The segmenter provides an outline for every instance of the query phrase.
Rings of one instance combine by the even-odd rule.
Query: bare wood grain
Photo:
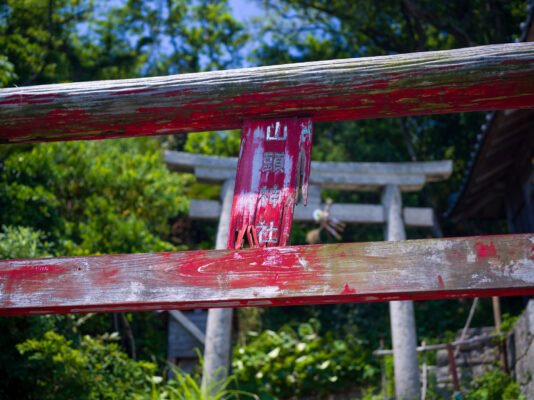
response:
[[[283,248],[181,252],[0,261],[0,315],[141,310],[288,305],[445,298],[477,296],[534,294],[534,234],[483,237],[289,247]]]
[[[534,106],[534,43],[516,43],[452,50],[355,59],[338,60],[138,79],[87,82],[1,89],[0,94],[0,143],[103,138],[169,134],[239,128],[244,120],[291,117],[312,117],[315,122],[513,108],[529,108]]]

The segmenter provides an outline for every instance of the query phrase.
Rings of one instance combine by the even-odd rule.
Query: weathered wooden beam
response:
[[[334,203],[331,207],[329,213],[334,217],[346,223],[353,224],[381,224],[385,223],[384,211],[382,206],[378,205],[354,204]],[[189,217],[193,219],[210,220],[217,220],[221,213],[221,205],[219,201],[209,200],[198,200],[194,199],[190,201]],[[406,226],[411,227],[432,227],[434,222],[432,209],[420,207],[403,207],[403,219]],[[295,208],[293,216],[293,221],[306,222],[314,221],[313,214],[314,210],[318,208],[323,208],[324,204],[310,204],[306,207],[299,203]]]
[[[481,237],[287,247],[261,249],[199,251],[0,261],[0,315],[65,313],[222,307],[268,306],[446,298],[477,296],[534,294],[534,234]]]
[[[0,143],[103,138],[167,134],[240,128],[244,120],[291,117],[312,117],[314,122],[515,108],[534,107],[534,43],[516,43],[451,50],[354,59],[337,60],[137,79],[86,82],[0,89]]]
[[[447,159],[442,161],[386,163],[376,162],[323,162],[311,161],[310,183],[320,186],[324,189],[354,190],[361,191],[376,191],[387,185],[396,185],[404,192],[421,190],[425,182],[435,182],[447,179],[452,174],[452,161]],[[237,158],[211,156],[166,150],[164,158],[169,169],[178,172],[189,172],[194,173],[198,181],[208,183],[218,183],[235,178],[237,163]]]

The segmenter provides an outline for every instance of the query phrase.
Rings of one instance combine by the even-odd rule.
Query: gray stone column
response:
[[[204,352],[204,362],[202,384],[205,387],[213,383],[214,380],[220,380],[228,375],[231,351],[231,332],[233,308],[213,308],[208,311],[206,334],[206,340]],[[224,183],[221,192],[222,208],[218,226],[216,242],[216,249],[226,249],[230,222],[235,180],[229,180]]]
[[[391,301],[390,306],[390,316],[394,358],[395,392],[397,400],[419,400],[421,396],[418,359],[416,350],[417,344],[413,301]],[[406,236],[402,216],[402,200],[399,188],[394,185],[388,185],[383,189],[382,198],[386,223],[385,235],[387,241],[405,240]]]

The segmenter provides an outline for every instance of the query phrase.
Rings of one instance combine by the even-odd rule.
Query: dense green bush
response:
[[[18,227],[2,226],[0,233],[0,259],[13,259],[28,258],[47,257],[51,255],[47,252],[48,243],[42,240],[44,236],[43,232],[31,228],[19,226]]]
[[[505,373],[498,369],[494,369],[485,373],[482,377],[474,380],[465,396],[465,400],[526,400],[526,398],[520,394],[519,386]]]
[[[188,201],[185,194],[193,177],[169,172],[164,163],[161,149],[157,138],[130,139],[9,146],[0,150],[0,259],[26,258],[107,253],[132,253],[179,249],[176,245],[167,241],[169,237],[169,220],[187,211]],[[35,381],[29,374],[26,361],[16,350],[15,345],[29,338],[40,338],[47,331],[59,332],[69,340],[78,340],[72,334],[72,328],[79,316],[43,316],[39,317],[4,317],[0,319],[0,340],[4,346],[0,358],[0,373],[5,379],[0,380],[0,398],[26,398],[28,393],[36,390]],[[166,334],[162,315],[154,313],[126,314],[135,340],[137,355],[145,359],[164,362]],[[98,335],[117,329],[110,314],[100,314],[93,317],[78,329],[81,335]],[[132,345],[123,332],[121,341],[129,350]]]
[[[234,131],[212,132],[197,132],[188,134],[184,147],[187,152],[211,155],[231,157],[237,157],[239,153],[241,138],[241,130],[232,130]]]
[[[139,138],[99,142],[95,141],[42,144],[5,154],[0,161],[0,207],[3,211],[0,217],[0,224],[29,227],[42,232],[41,238],[48,243],[50,253],[57,255],[76,255],[157,251],[171,250],[176,247],[161,239],[169,233],[169,218],[187,211],[188,203],[183,190],[193,180],[190,176],[174,174],[168,171],[162,159],[162,152],[156,138]]]
[[[117,343],[107,343],[100,339],[84,336],[77,345],[60,334],[51,331],[46,333],[42,339],[30,339],[16,346],[20,352],[27,355],[27,367],[33,376],[35,384],[28,394],[29,398],[58,400],[65,399],[123,399],[132,398],[136,395],[150,394],[152,380],[156,379],[156,365],[148,362],[131,360],[125,353],[120,351]]]
[[[35,384],[26,392],[27,399],[52,399],[56,400],[85,399],[108,399],[118,400],[122,399],[145,400],[215,400],[223,398],[229,399],[238,398],[243,392],[227,389],[233,377],[210,383],[205,389],[199,385],[199,375],[193,377],[174,368],[174,378],[167,381],[157,374],[158,369],[156,364],[144,361],[134,361],[121,351],[119,346],[114,341],[119,338],[116,333],[110,335],[106,334],[99,337],[92,337],[85,335],[74,340],[69,340],[62,335],[49,330],[39,339],[29,339],[17,346],[20,353],[26,357],[26,369]],[[246,398],[254,397],[246,394]]]
[[[232,366],[239,387],[247,391],[253,392],[266,399],[288,398],[294,396],[299,397],[310,394],[326,395],[335,391],[355,387],[372,382],[379,372],[377,366],[371,363],[370,349],[366,348],[356,338],[337,339],[330,331],[323,336],[318,335],[319,321],[313,320],[308,323],[299,324],[296,330],[287,325],[276,331],[266,330],[260,334],[245,347],[234,349]]]

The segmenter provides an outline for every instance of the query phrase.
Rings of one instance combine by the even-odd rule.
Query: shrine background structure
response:
[[[150,310],[164,308],[226,307],[340,302],[351,301],[410,300],[416,298],[441,298],[490,294],[518,294],[531,292],[534,266],[530,256],[530,235],[421,241],[413,242],[395,241],[403,238],[399,188],[394,184],[387,184],[383,199],[387,211],[388,235],[395,243],[368,243],[268,249],[258,248],[257,243],[277,244],[261,232],[253,242],[255,220],[231,229],[238,230],[237,249],[246,228],[251,249],[222,251],[181,253],[162,253],[56,258],[53,262],[40,260],[13,260],[1,262],[7,289],[2,298],[2,313],[12,314],[128,310]],[[117,89],[116,83],[104,82],[79,94],[80,85],[60,85],[44,88],[7,89],[1,93],[7,97],[4,108],[11,118],[3,120],[5,141],[55,139],[59,136],[66,138],[89,138],[85,124],[95,123],[91,118],[76,119],[69,111],[62,116],[60,123],[49,120],[40,131],[32,130],[29,136],[24,131],[52,107],[64,108],[71,98],[80,98],[87,106],[86,114],[96,117],[108,101],[106,93],[112,89],[128,96],[132,91]],[[499,46],[469,51],[479,61],[467,64],[485,76],[481,83],[461,83],[480,90],[466,91],[464,101],[446,106],[456,110],[473,110],[491,107],[530,107],[534,95],[523,82],[531,76],[529,46]],[[456,74],[447,76],[443,71],[443,54],[437,55],[437,67],[428,62],[430,55],[413,56],[413,63],[422,62],[426,77],[418,82],[420,94],[425,100],[452,99],[461,88],[446,85],[439,90],[427,86],[428,79],[448,78],[457,86]],[[354,111],[353,87],[349,90],[344,86],[345,72],[350,65],[343,64],[343,77],[337,83],[345,92],[334,91],[343,98],[335,113],[315,111],[317,118],[349,118]],[[132,128],[129,116],[106,113],[102,123],[112,123],[108,130],[101,132],[105,136],[148,134]],[[279,120],[268,120],[274,110],[258,111],[255,104],[241,105],[233,110],[235,121],[241,112],[250,112],[252,118],[262,112],[264,120],[243,123],[247,135],[254,131],[247,126],[272,124]],[[193,99],[180,96],[182,103],[167,111],[180,116],[179,107],[198,107],[199,95],[186,91]],[[213,95],[212,79],[227,81],[228,75],[200,74],[205,80],[201,95]],[[388,109],[387,113],[396,112],[400,115],[436,111],[405,105],[403,100],[397,110]],[[271,160],[270,168],[261,166],[261,171],[283,172],[272,152],[265,152],[262,161]],[[199,122],[210,128],[226,122],[218,114]],[[159,79],[148,79],[143,82],[151,87],[161,96]],[[316,64],[296,66],[296,73],[307,77],[307,68],[317,68]],[[125,96],[116,101],[131,112],[132,98]],[[98,278],[108,266],[112,266],[113,279],[105,280]],[[91,283],[84,286],[83,296],[69,295],[81,282]],[[388,88],[381,98],[359,99],[364,102],[390,99],[392,89]],[[359,117],[382,115],[383,110],[372,107]],[[188,77],[180,77],[173,89],[189,87]],[[514,93],[513,98],[489,97],[507,89]],[[165,130],[159,114],[154,114],[150,122]],[[194,129],[180,125],[180,120],[174,120],[171,131]],[[493,73],[508,77],[504,82],[487,78]],[[447,52],[448,62],[455,56],[466,56],[462,51]],[[244,193],[258,197],[259,186]],[[279,226],[284,242],[289,229]],[[137,109],[135,119],[144,118],[144,110]],[[43,279],[25,279],[29,271]],[[510,60],[507,51],[523,54]],[[331,95],[335,82],[330,80],[327,97]],[[165,86],[163,104],[167,104],[169,95]],[[252,156],[249,151],[241,153],[241,160]],[[388,64],[388,56],[373,61]],[[240,76],[258,71],[232,72]],[[417,76],[411,66],[406,76]],[[396,56],[396,61],[406,61],[405,56]],[[368,82],[359,81],[358,85],[368,86]],[[233,231],[228,242],[234,244]],[[13,115],[13,109],[20,111],[21,115]],[[256,90],[248,85],[244,90]],[[309,148],[304,156],[309,160]],[[298,284],[289,284],[297,278]],[[276,285],[276,294],[270,290]],[[406,87],[399,91],[415,89]],[[270,69],[260,71],[269,74]]]
[[[323,208],[321,192],[324,188],[351,191],[378,191],[382,193],[382,204],[332,204],[329,212],[331,216],[348,223],[366,223],[385,224],[385,240],[406,240],[405,226],[432,227],[435,223],[433,210],[429,208],[402,208],[401,192],[420,192],[424,184],[447,179],[452,172],[452,161],[390,163],[312,162],[311,166],[308,205],[297,204],[294,216],[294,220],[312,222],[315,210]],[[170,151],[166,151],[165,158],[167,165],[172,171],[193,173],[200,183],[222,184],[221,201],[191,200],[189,215],[192,219],[216,220],[220,218],[218,236],[225,230],[230,210],[229,205],[232,199],[228,196],[229,190],[233,192],[233,183],[236,175],[237,159]],[[419,370],[416,349],[417,343],[413,305],[411,301],[397,301],[389,303],[395,363],[395,381],[399,398],[420,398]],[[208,374],[213,374],[217,367],[227,368],[230,354],[231,311],[209,310],[208,322],[212,317],[212,328],[215,332],[217,352],[214,348],[206,348],[204,359],[210,362]],[[169,358],[180,356],[175,350],[178,333],[185,336],[185,343],[190,343],[194,333],[174,318],[169,322]],[[191,360],[190,352],[182,351],[182,357]],[[217,322],[226,325],[226,329],[213,327]],[[202,327],[206,318],[199,320],[197,314],[193,314]],[[214,318],[213,313],[218,316],[224,312],[224,319]],[[196,346],[200,344],[197,337]]]

